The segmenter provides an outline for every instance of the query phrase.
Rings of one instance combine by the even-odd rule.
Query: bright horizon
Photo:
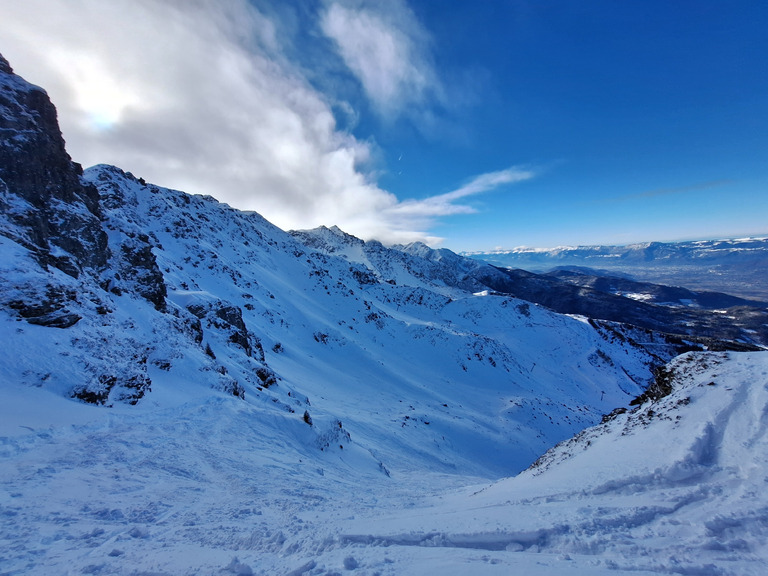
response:
[[[283,229],[334,225],[361,238],[399,244],[417,240],[459,252],[503,249],[765,236],[768,231],[768,35],[768,5],[746,0],[731,2],[528,2],[519,0],[473,3],[394,0],[385,4],[364,0],[190,2],[179,4],[165,0],[70,0],[66,5],[44,0],[0,0],[0,51],[18,74],[46,89],[57,108],[70,155],[85,166],[109,162],[156,184],[212,196],[237,208],[257,211]]]

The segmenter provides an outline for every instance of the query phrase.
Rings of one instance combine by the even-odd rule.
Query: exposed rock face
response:
[[[135,183],[139,182],[134,176],[115,167],[104,167],[99,179],[98,185],[101,192],[101,202],[104,224],[112,233],[110,240],[111,252],[109,267],[113,272],[108,279],[108,288],[115,294],[127,292],[141,296],[149,301],[160,311],[165,310],[167,290],[162,272],[159,268],[153,249],[159,247],[157,240],[146,233],[127,215],[136,212],[138,200],[119,185],[116,180],[124,179]]]
[[[22,318],[26,319],[30,324],[60,328],[68,328],[77,323],[82,317],[78,314],[70,311],[67,307],[67,302],[74,300],[76,295],[59,287],[47,286],[45,293],[29,299],[17,298],[12,300],[7,304],[10,308],[16,310]]]
[[[242,312],[240,308],[224,302],[217,301],[203,304],[191,304],[186,308],[197,318],[206,322],[206,329],[220,331],[226,335],[226,340],[242,349],[246,355],[260,362],[264,362],[264,351],[260,339],[252,334],[247,328],[242,316]]]
[[[121,337],[114,330],[109,296],[103,291],[113,258],[104,224],[98,188],[84,179],[82,167],[69,157],[59,128],[56,110],[45,91],[15,75],[9,63],[0,54],[0,234],[11,241],[4,244],[13,274],[0,279],[0,303],[30,324],[41,327],[73,330],[71,343],[82,357],[81,370],[69,395],[84,401],[99,404],[118,402],[136,403],[150,389],[151,381],[147,373],[147,346],[135,339]],[[147,298],[159,309],[165,306],[165,286],[147,238],[137,237],[117,248],[117,259],[133,293]],[[123,352],[115,355],[115,343]]]
[[[72,390],[71,396],[84,402],[101,405],[116,401],[135,405],[151,388],[152,380],[146,375],[146,368],[147,358],[136,355],[132,359],[134,363],[130,371],[113,374],[100,374],[89,382]]]
[[[167,291],[162,274],[157,265],[148,236],[140,235],[123,243],[120,247],[120,258],[123,265],[121,267],[124,277],[133,282],[134,292],[152,302],[156,309],[162,311],[165,307],[165,300]]]
[[[95,187],[83,181],[81,166],[73,162],[67,152],[58,124],[56,110],[45,91],[16,76],[8,62],[0,54],[0,181],[0,188],[3,217],[8,219],[10,226],[3,226],[3,232],[35,253],[38,261],[43,267],[53,266],[76,278],[86,268],[99,269],[106,264],[108,252],[106,235],[101,226],[100,218],[99,195]]]

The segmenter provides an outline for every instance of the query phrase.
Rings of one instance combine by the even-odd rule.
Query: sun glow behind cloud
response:
[[[441,242],[428,232],[440,216],[472,212],[457,201],[468,194],[462,192],[403,202],[376,184],[373,144],[339,128],[334,117],[334,96],[319,92],[280,47],[275,23],[245,0],[173,2],[169,0],[72,0],[65,5],[39,0],[6,3],[0,30],[6,38],[3,49],[18,73],[47,88],[59,110],[59,119],[72,157],[83,164],[112,163],[156,183],[195,193],[209,194],[238,208],[258,211],[283,229],[335,224],[355,235],[390,242],[426,241]],[[352,73],[359,78],[372,102],[381,111],[396,111],[422,102],[440,86],[429,63],[423,32],[404,3],[395,2],[385,16],[360,3],[326,3],[322,27],[332,35]],[[363,41],[361,56],[352,56]]]
[[[109,73],[108,65],[94,53],[78,52],[63,49],[54,51],[50,54],[51,65],[69,70],[69,86],[73,94],[73,105],[81,111],[86,120],[87,127],[97,131],[108,129],[120,123],[129,108],[141,106],[141,97],[133,91],[132,87],[120,82],[118,78]]]

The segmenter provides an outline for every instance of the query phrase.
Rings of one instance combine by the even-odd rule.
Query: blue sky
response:
[[[71,156],[85,165],[111,162],[161,185],[209,194],[236,207],[258,211],[284,229],[336,224],[357,236],[393,242],[420,240],[458,250],[706,238],[768,233],[768,5],[760,1],[541,1],[333,0],[297,1],[251,0],[175,2],[168,0],[71,0],[67,3],[1,0],[0,49],[19,73],[48,90],[57,107]]]

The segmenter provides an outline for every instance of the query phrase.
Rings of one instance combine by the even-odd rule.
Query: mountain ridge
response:
[[[520,268],[535,272],[549,271],[561,267],[582,267],[597,275],[627,275],[636,280],[709,291],[724,292],[751,299],[766,301],[768,297],[765,269],[768,269],[768,235],[759,237],[677,242],[649,242],[619,246],[603,245],[553,248],[549,249],[521,248],[507,250],[503,249],[485,252],[466,252],[461,254],[503,267]]]
[[[161,188],[114,167],[99,164],[78,177],[78,186],[99,193],[98,231],[106,239],[97,264],[80,256],[87,246],[70,247],[58,235],[30,251],[15,239],[30,230],[30,219],[13,221],[2,237],[5,253],[1,299],[8,318],[22,322],[12,339],[34,351],[44,346],[67,353],[42,356],[34,370],[12,369],[7,378],[34,386],[51,387],[82,401],[102,405],[149,403],[159,389],[172,384],[183,397],[186,391],[173,382],[194,381],[271,410],[283,411],[304,427],[303,412],[315,423],[341,421],[351,430],[367,430],[357,442],[380,454],[377,438],[400,428],[400,442],[449,470],[461,463],[481,473],[521,470],[542,450],[639,393],[656,365],[673,356],[677,346],[662,335],[646,335],[634,344],[610,339],[584,321],[555,315],[511,298],[474,296],[472,290],[484,287],[465,272],[476,263],[453,255],[452,266],[420,256],[426,249],[417,245],[398,250],[359,241],[334,230],[332,236],[357,249],[371,267],[307,246],[254,213],[244,213],[207,198]],[[350,391],[384,397],[386,418],[369,423],[358,413],[345,415],[355,403]],[[60,222],[84,203],[75,196],[68,202],[54,203],[38,217]],[[539,357],[544,349],[558,350],[563,339],[572,341],[574,352],[555,365]],[[65,268],[28,264],[40,254],[56,254],[73,265]],[[454,408],[439,389],[450,389],[464,398],[470,389],[478,399]],[[18,152],[11,165],[36,170],[40,159]],[[403,402],[412,391],[431,390],[421,406]],[[542,428],[535,423],[544,406],[556,425]],[[481,441],[489,446],[480,452],[445,446],[470,446]],[[377,380],[392,381],[390,393],[377,390]],[[56,189],[55,173],[47,173],[47,189]],[[11,187],[4,198],[14,202],[18,196]],[[425,438],[440,439],[424,452]],[[557,401],[543,390],[557,390]],[[504,403],[525,408],[511,411]],[[489,424],[486,406],[493,406]]]
[[[377,241],[367,243],[336,230],[321,227],[313,230],[297,231],[291,233],[308,245],[329,254],[336,254],[374,270],[380,279],[387,275],[381,271],[389,261],[400,258],[407,270],[419,269],[419,275],[473,293],[488,292],[516,297],[545,306],[559,313],[583,315],[595,319],[624,323],[677,336],[704,344],[717,340],[730,341],[719,345],[736,349],[753,350],[768,345],[768,304],[721,293],[691,290],[635,281],[608,275],[595,275],[591,269],[560,269],[544,274],[494,266],[482,260],[466,257],[446,249],[433,249],[421,243],[397,245],[385,250]],[[371,253],[387,254],[387,259],[373,257]]]

